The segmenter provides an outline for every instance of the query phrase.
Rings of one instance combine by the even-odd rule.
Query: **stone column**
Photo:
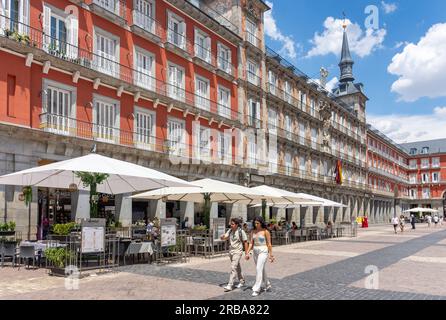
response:
[[[132,193],[127,193],[125,194],[116,195],[115,198],[115,215],[117,219],[117,221],[121,222],[122,226],[125,227],[131,226],[132,222],[132,199],[130,198],[131,194]]]
[[[194,217],[195,217],[194,213],[194,209],[195,205],[194,202],[187,202],[183,201],[181,202],[180,203],[180,222],[184,221],[187,216],[189,224],[190,225],[194,226]]]
[[[89,191],[79,190],[80,191],[73,192],[71,196],[71,218],[75,221],[77,222],[83,219],[89,219],[90,217],[90,207],[89,198],[90,194]]]
[[[284,220],[286,217],[286,209],[282,208],[278,208],[277,213],[277,214],[276,218],[277,222],[281,220]]]
[[[162,219],[166,218],[166,202],[165,202],[161,200],[154,200],[155,216],[156,217],[160,219]]]
[[[211,205],[210,215],[210,219],[214,218],[218,218],[218,203],[214,202],[212,202]]]
[[[300,219],[300,207],[297,207],[293,209],[291,217],[291,222],[295,222],[298,226],[299,225]]]

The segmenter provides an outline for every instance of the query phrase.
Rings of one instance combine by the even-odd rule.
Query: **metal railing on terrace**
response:
[[[222,25],[230,30],[236,34],[238,34],[239,30],[237,26],[236,26],[226,18],[225,18],[223,13],[219,13],[218,11],[218,7],[214,9],[209,6],[201,1],[199,1],[185,0],[189,3],[195,6]]]
[[[246,70],[246,80],[250,83],[256,86],[260,86],[261,82],[261,78],[255,73],[248,70]]]
[[[283,101],[284,101],[295,108],[296,108],[318,119],[319,119],[319,111],[315,108],[299,100],[292,95],[279,88],[279,87],[273,84],[269,83],[267,83],[267,92],[277,97]]]
[[[167,28],[167,43],[171,44],[187,53],[188,54],[192,56],[194,55],[194,49],[193,42],[189,39],[187,38],[185,34],[180,33],[170,28]]]
[[[165,30],[159,22],[146,14],[136,9],[134,9],[132,14],[133,20],[133,24],[139,27],[143,30],[152,34],[164,40],[165,38]]]
[[[356,140],[361,140],[362,137],[356,132],[341,124],[340,123],[333,120],[331,122],[332,127],[341,132],[355,139]]]
[[[197,43],[195,43],[194,48],[194,56],[197,57],[202,60],[211,65],[216,66],[215,56],[213,56],[211,51],[210,48],[207,48]]]
[[[245,36],[245,41],[246,41],[254,46],[258,48],[260,48],[261,44],[262,43],[260,38],[259,38],[254,34],[252,32],[246,31]]]
[[[409,180],[403,178],[399,176],[393,174],[381,169],[373,167],[368,167],[369,171],[382,175],[383,175],[394,180],[407,184],[409,183]]]
[[[367,147],[368,149],[369,150],[387,159],[389,159],[400,166],[406,169],[417,169],[417,167],[413,168],[412,168],[408,165],[402,162],[388,154],[369,144]]]
[[[137,70],[121,64],[113,57],[103,52],[94,53],[48,35],[41,31],[32,27],[17,22],[17,31],[12,31],[8,29],[0,29],[0,36],[11,39],[33,48],[42,50],[44,52],[59,59],[96,71],[135,86],[198,108],[204,109],[203,106],[210,111],[217,115],[221,114],[226,118],[237,121],[241,119],[239,112],[228,108],[222,105],[217,106],[217,102],[207,99],[174,84],[162,81],[152,76],[146,71]],[[3,18],[10,19],[0,15],[0,20]]]
[[[126,20],[126,9],[127,11],[126,5],[126,1],[122,0],[90,0],[91,3],[95,4],[120,17]]]

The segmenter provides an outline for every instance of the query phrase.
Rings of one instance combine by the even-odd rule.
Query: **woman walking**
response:
[[[254,224],[254,229],[251,233],[250,242],[248,249],[245,256],[246,260],[250,259],[249,258],[249,254],[252,248],[254,255],[254,261],[256,265],[256,281],[252,289],[253,291],[252,296],[258,296],[260,292],[262,283],[262,281],[265,286],[265,290],[267,291],[271,289],[271,285],[267,278],[266,271],[266,262],[269,257],[270,262],[274,262],[274,258],[272,254],[271,236],[262,217],[256,217],[253,222]]]

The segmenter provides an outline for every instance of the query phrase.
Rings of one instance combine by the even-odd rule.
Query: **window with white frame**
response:
[[[289,139],[293,138],[292,137],[292,131],[293,133],[292,126],[292,121],[291,117],[287,114],[286,116],[285,114],[285,129],[286,137]]]
[[[305,108],[306,104],[306,95],[302,90],[300,93],[300,106],[301,108]]]
[[[257,101],[251,98],[248,101],[248,124],[256,128],[260,128],[260,102]]]
[[[275,109],[269,108],[268,111],[268,126],[269,132],[273,134],[277,134],[277,127],[278,121],[277,116],[277,112]]]
[[[252,21],[248,19],[246,19],[246,29],[247,41],[254,45],[254,46],[258,46],[257,35],[257,25]]]
[[[196,28],[195,31],[195,56],[209,63],[211,62],[211,39],[207,34]]]
[[[311,138],[312,148],[316,148],[318,136],[317,132],[317,128],[311,128]]]
[[[410,189],[409,191],[409,195],[411,199],[416,199],[417,197],[417,189]]]
[[[120,13],[119,12],[120,1],[118,0],[94,0],[94,3],[97,4],[103,8],[107,10],[116,14]]]
[[[312,97],[310,100],[310,115],[314,117],[316,116],[316,108],[315,101]]]
[[[186,138],[185,125],[184,121],[178,119],[170,118],[169,117],[167,125],[167,129],[169,153],[176,155],[184,155],[186,148]]]
[[[305,123],[300,121],[299,124],[299,142],[302,146],[303,145],[305,144],[306,134],[306,125]]]
[[[285,154],[285,169],[286,175],[291,175],[293,170],[292,163],[292,158],[291,153],[287,152]]]
[[[135,47],[135,54],[134,79],[135,85],[139,86],[146,89],[153,91],[155,86],[155,72],[154,55],[142,49]]]
[[[429,160],[428,158],[425,158],[421,159],[421,168],[429,168]]]
[[[207,161],[210,161],[211,157],[211,129],[206,127],[200,127],[199,146],[199,155],[200,159]]]
[[[98,140],[106,142],[115,143],[119,143],[120,112],[119,102],[110,98],[97,95],[94,95],[94,99],[93,120],[94,123],[93,128],[95,136]]]
[[[417,161],[415,158],[414,160],[410,160],[409,163],[409,168],[412,169],[416,169],[417,167]]]
[[[44,126],[45,130],[59,134],[68,135],[76,129],[76,88],[64,85],[50,80],[44,79],[43,86],[44,91],[43,112],[41,116],[42,125]]]
[[[439,168],[440,166],[440,158],[438,157],[434,157],[436,158],[432,158],[432,167],[435,168]]]
[[[290,83],[288,82],[290,81],[285,81],[284,84],[285,97],[284,97],[286,102],[291,104],[292,102],[292,88]]]
[[[437,183],[438,183],[440,179],[439,178],[439,172],[433,172],[432,175],[432,182]]]
[[[257,162],[257,148],[255,136],[254,134],[250,134],[248,137],[248,141],[247,148],[248,146],[247,157],[248,157],[247,162],[248,164],[255,165]]]
[[[312,163],[312,168],[311,168],[313,176],[317,177],[319,173],[319,160],[317,159],[312,159],[311,165]]]
[[[260,83],[259,84],[258,69],[258,64],[255,62],[251,60],[248,60],[247,67],[247,78],[249,82],[253,84],[258,86]]]
[[[224,71],[229,74],[232,74],[232,70],[231,65],[232,67],[231,58],[231,50],[227,47],[220,43],[218,43],[217,48],[217,52],[218,58],[217,62],[218,66],[219,69]]]
[[[226,164],[231,164],[232,162],[232,154],[231,150],[232,144],[231,145],[232,136],[233,135],[222,132],[218,132],[218,149],[217,156],[221,163]]]
[[[183,19],[169,11],[168,16],[168,42],[184,50],[186,49],[186,25]]]
[[[417,183],[417,175],[415,174],[411,174],[410,173],[409,178],[410,183],[414,184]]]
[[[116,37],[107,32],[97,28],[95,28],[94,36],[95,40],[94,51],[94,67],[99,71],[106,74],[119,78],[119,38]]]
[[[134,0],[135,6],[133,12],[133,22],[138,26],[144,30],[151,32],[153,34],[155,34],[155,5],[154,1],[150,0]]]
[[[254,61],[250,60],[248,60],[248,64],[247,66],[248,70],[247,71],[248,77],[248,81],[254,85],[258,86],[260,83],[259,78],[257,74],[258,74],[259,67],[258,66]]]
[[[269,92],[275,95],[276,95],[277,79],[277,77],[275,73],[271,70],[270,71],[269,69],[268,74]]]
[[[219,115],[230,119],[231,117],[231,94],[230,90],[224,87],[219,85],[218,88],[218,109]]]
[[[134,119],[135,137],[134,137],[137,147],[150,150],[154,149],[156,138],[155,139],[156,133],[155,127],[156,119],[156,114],[153,112],[143,108],[135,106],[134,115],[135,115]]]
[[[429,173],[421,173],[421,177],[422,183],[428,183],[429,181]]]
[[[21,34],[29,34],[29,11],[30,9],[29,0],[0,0],[0,35],[4,34],[6,29]]]
[[[168,62],[168,93],[171,98],[181,101],[185,101],[185,73],[183,68],[177,65]]]
[[[306,172],[306,159],[304,155],[300,155],[299,158],[299,171],[301,178]]]
[[[423,188],[422,191],[423,199],[429,199],[430,197],[430,188]]]
[[[210,110],[209,89],[209,82],[208,80],[198,76],[196,76],[195,88],[196,94],[196,104],[198,108],[203,109],[208,111]]]

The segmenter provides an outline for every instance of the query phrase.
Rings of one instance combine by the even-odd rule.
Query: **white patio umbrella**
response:
[[[154,190],[132,196],[132,198],[158,200],[181,201],[187,201],[200,203],[204,202],[204,195],[209,193],[211,202],[239,203],[248,204],[261,203],[263,198],[270,202],[282,202],[287,200],[281,197],[268,193],[255,190],[254,189],[234,184],[211,179],[203,179],[191,182],[194,187],[171,187]]]
[[[274,195],[278,198],[282,198],[287,201],[284,201],[273,203],[274,207],[276,204],[285,205],[321,205],[323,198],[315,199],[312,196],[301,193],[295,193],[285,190],[265,185],[261,185],[263,186],[253,187],[250,189]]]
[[[189,186],[190,184],[183,180],[155,170],[131,163],[92,153],[87,155],[67,160],[36,167],[5,175],[0,177],[0,184],[9,185],[36,186],[58,188],[68,188],[70,184],[76,184],[79,190],[89,190],[83,186],[80,178],[76,177],[75,172],[103,173],[109,175],[107,179],[101,184],[97,184],[97,191],[109,194],[117,194],[133,192],[171,186]]]
[[[435,209],[427,208],[422,208],[418,207],[416,208],[411,208],[413,209],[402,211],[405,213],[418,213],[423,212],[434,213],[438,213],[439,211]]]

